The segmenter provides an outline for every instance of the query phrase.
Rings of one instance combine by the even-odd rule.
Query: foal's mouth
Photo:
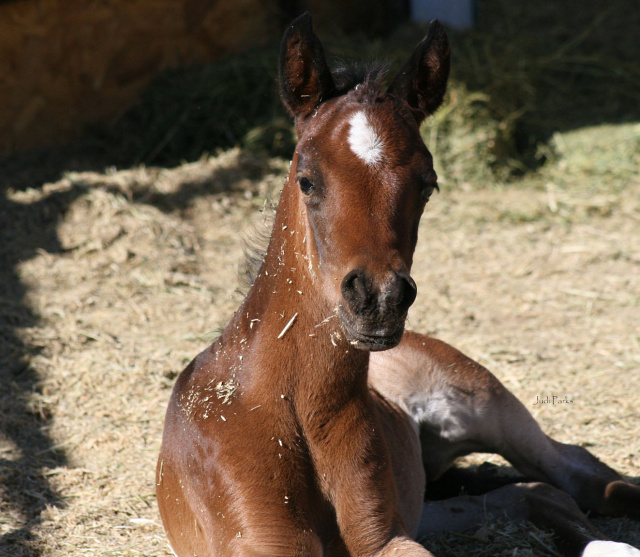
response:
[[[338,313],[342,327],[348,342],[356,348],[363,350],[376,351],[381,351],[390,349],[398,345],[403,335],[406,315],[400,316],[396,316],[383,322],[367,323],[368,319],[366,317],[354,316],[341,305]]]

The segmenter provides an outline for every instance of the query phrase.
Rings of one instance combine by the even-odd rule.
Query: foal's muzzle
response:
[[[415,283],[406,271],[392,271],[380,280],[378,286],[372,276],[365,269],[354,269],[345,276],[342,282],[341,289],[344,302],[340,307],[340,316],[343,327],[351,343],[360,348],[371,350],[384,350],[397,345],[402,337],[407,311],[416,298],[417,290]]]

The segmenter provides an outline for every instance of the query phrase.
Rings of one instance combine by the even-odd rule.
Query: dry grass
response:
[[[15,261],[15,276],[5,275],[6,284],[22,285],[23,297],[13,306],[3,305],[3,316],[12,327],[13,354],[23,353],[23,364],[13,370],[12,404],[4,395],[0,449],[3,486],[0,555],[169,555],[155,506],[153,478],[165,407],[173,380],[182,367],[213,339],[237,306],[236,275],[242,256],[241,231],[260,223],[265,194],[281,185],[287,162],[260,159],[233,151],[171,170],[137,168],[129,171],[71,174],[38,190],[8,193],[10,233],[18,241],[4,245],[6,260]],[[587,130],[557,136],[558,163],[524,183],[486,189],[444,181],[441,194],[433,198],[424,217],[414,273],[421,294],[409,317],[411,326],[445,338],[490,367],[520,397],[549,433],[563,441],[583,444],[624,473],[639,476],[640,454],[637,441],[640,355],[638,320],[640,254],[637,239],[640,216],[640,179],[625,168],[638,168],[638,125]],[[439,555],[555,555],[548,534],[523,526],[488,524],[478,533],[433,540]],[[616,537],[640,544],[639,527],[623,519],[600,522]],[[537,394],[569,395],[576,402],[570,407],[538,408],[532,404]],[[54,218],[56,225],[33,232],[33,223]],[[596,157],[609,144],[608,167]]]

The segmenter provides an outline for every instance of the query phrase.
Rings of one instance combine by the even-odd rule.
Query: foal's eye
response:
[[[428,202],[434,190],[439,190],[438,186],[434,183],[435,184],[427,184],[423,189],[421,193],[421,197],[424,202]]]
[[[314,190],[314,186],[310,179],[306,177],[301,177],[299,180],[299,185],[301,190],[303,194],[308,195],[310,195],[313,190]]]
[[[423,180],[423,185],[421,193],[422,200],[426,203],[429,199],[434,191],[440,191],[437,182],[437,177],[435,172],[431,172],[427,178]]]

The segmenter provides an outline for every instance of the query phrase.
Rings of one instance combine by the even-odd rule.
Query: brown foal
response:
[[[563,445],[545,436],[523,406],[485,369],[442,342],[404,330],[405,318],[417,292],[410,273],[421,213],[437,184],[431,156],[418,133],[421,122],[441,105],[449,72],[449,43],[443,28],[436,21],[386,90],[375,72],[359,79],[331,73],[308,14],[297,19],[284,35],[281,52],[280,85],[283,102],[295,120],[299,140],[280,200],[265,259],[248,294],[221,336],[190,363],[177,380],[168,408],[157,472],[157,499],[172,549],[180,556],[428,556],[432,554],[414,540],[417,535],[470,526],[489,515],[531,519],[553,528],[568,542],[568,554],[580,555],[593,540],[603,539],[578,508],[639,515],[640,491],[581,448]],[[425,477],[436,478],[460,455],[476,450],[500,452],[525,474],[546,483],[511,485],[478,498],[460,498],[437,505],[424,505]]]

